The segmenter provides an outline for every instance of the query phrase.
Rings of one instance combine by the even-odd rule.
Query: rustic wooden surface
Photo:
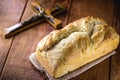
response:
[[[26,1],[27,0],[21,0],[23,1],[17,0],[0,0],[0,30],[4,30],[3,29],[9,26],[19,22],[21,18],[25,7]],[[2,35],[2,32],[0,31],[0,75],[2,71],[5,64],[5,62],[8,56],[10,49],[11,46],[13,42],[13,37],[12,37],[9,39],[4,39]]]
[[[114,55],[111,59],[111,65],[110,63],[111,67],[110,65],[110,71],[111,75],[110,73],[110,79],[113,80],[120,80],[120,44],[117,50],[117,54]],[[116,29],[119,34],[120,34],[120,0],[115,0],[114,6],[114,10],[113,21],[113,25]]]
[[[41,39],[50,32],[54,30],[50,25],[44,22],[44,23],[38,25],[19,34],[8,39],[4,39],[0,31],[0,80],[47,80],[47,77],[43,74],[45,73],[41,73],[37,70],[33,66],[29,61],[29,55],[33,52],[35,51],[36,46],[40,39]],[[109,25],[112,25],[117,31],[120,35],[120,1],[118,0],[72,0],[68,0],[67,3],[68,8],[68,12],[64,15],[57,17],[63,21],[63,26],[77,19],[87,16],[94,16],[101,17],[107,21]],[[55,5],[55,4],[63,2],[65,0],[0,0],[0,30],[1,30],[14,24],[18,22],[24,21],[24,20],[28,19],[29,16],[36,14],[32,11],[31,6],[31,2],[36,1],[40,1],[45,8],[49,9]],[[120,56],[119,51],[120,53],[120,47],[118,47],[117,52],[117,54],[116,54],[110,58],[109,58],[97,65],[87,71],[76,77],[71,79],[72,80],[120,80]]]

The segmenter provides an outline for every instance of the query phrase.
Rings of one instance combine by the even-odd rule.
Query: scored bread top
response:
[[[106,22],[102,19],[93,17],[86,17],[88,18],[83,18],[72,23],[71,23],[64,28],[60,30],[56,30],[52,32],[41,40],[38,45],[39,50],[42,51],[48,50],[50,49],[58,43],[63,39],[67,37],[73,33],[76,32],[83,32],[87,33],[89,37],[93,40],[94,38],[98,36],[98,34],[103,33],[100,35],[104,37],[105,30],[105,26],[107,26]]]
[[[36,49],[37,53],[45,59],[47,60],[47,61],[50,65],[52,69],[52,75],[56,74],[55,73],[55,69],[57,69],[58,65],[59,65],[66,59],[65,57],[69,55],[69,54],[74,52],[75,51],[79,53],[84,54],[92,51],[99,47],[99,46],[103,41],[107,39],[106,35],[110,35],[108,34],[108,30],[113,30],[114,33],[117,34],[113,28],[107,25],[107,23],[102,19],[95,17],[85,17],[67,25],[67,26],[60,30],[56,30],[52,32],[41,40],[38,44]],[[117,45],[116,46],[117,48]]]

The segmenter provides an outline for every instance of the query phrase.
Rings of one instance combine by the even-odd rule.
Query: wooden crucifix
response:
[[[17,24],[5,29],[3,35],[4,33],[4,37],[7,38],[8,38],[18,33],[20,33],[20,32],[25,30],[33,26],[38,24],[43,21],[47,21],[50,25],[52,25],[53,28],[57,29],[61,27],[62,21],[58,19],[57,20],[54,16],[58,15],[66,11],[66,7],[60,4],[56,5],[55,7],[50,10],[47,10],[43,8],[40,4],[41,3],[35,2],[33,2],[32,5],[33,10],[38,14],[33,16],[32,17],[25,21]]]

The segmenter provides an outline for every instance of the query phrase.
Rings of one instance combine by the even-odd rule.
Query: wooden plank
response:
[[[20,19],[22,14],[27,0],[0,0],[0,75],[3,67],[8,54],[7,54],[9,51],[10,47],[12,43],[13,38],[8,39],[4,39],[2,34],[2,30],[7,27],[9,27],[18,22],[19,22]]]
[[[69,23],[77,19],[88,16],[94,16],[101,17],[107,21],[109,25],[112,25],[113,15],[113,0],[91,0],[93,1],[89,0],[73,0],[71,8],[70,16],[69,19]],[[106,60],[95,66],[89,70],[78,76],[70,80],[108,80],[109,78],[109,59]]]
[[[41,73],[37,70],[34,67],[30,62],[29,59],[29,55],[33,52],[35,51],[36,46],[40,39],[41,39],[51,31],[54,29],[50,26],[50,25],[46,23],[41,23],[43,24],[37,25],[37,26],[26,31],[21,33],[15,37],[14,41],[9,54],[7,61],[2,74],[1,79],[6,80],[40,80],[38,79],[43,80],[47,79],[46,78],[44,75],[44,74]],[[31,2],[35,1],[37,0],[29,0],[29,2],[28,3],[23,17],[22,20],[23,21],[29,17],[30,16],[34,14],[34,13],[31,8]],[[62,2],[63,0],[56,1],[56,0],[42,0],[40,1],[44,7],[49,8],[53,7],[57,2]],[[67,15],[61,16],[60,20],[64,21],[64,24],[66,24],[67,19]],[[69,2],[68,5],[69,7]]]
[[[116,54],[112,57],[111,62],[111,66],[110,77],[111,79],[109,80],[120,80],[120,45],[119,45],[116,51]],[[113,0],[115,1],[114,6],[114,17],[113,26],[114,26],[116,30],[119,34],[120,36],[120,0]]]

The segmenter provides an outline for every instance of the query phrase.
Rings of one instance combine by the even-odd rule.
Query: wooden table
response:
[[[1,32],[0,35],[0,80],[47,80],[46,76],[42,73],[41,73],[30,63],[29,59],[29,55],[33,52],[34,52],[37,44],[42,38],[50,32],[54,30],[50,25],[46,23],[42,23],[42,24],[36,26],[19,34],[8,39],[4,39],[2,36]],[[63,15],[59,17],[57,17],[63,21],[63,26],[73,21],[86,16],[94,16],[101,17],[107,21],[109,25],[114,26],[114,27],[120,35],[120,1],[118,0],[69,0],[68,3],[68,11],[66,15]],[[25,20],[32,15],[35,14],[32,10],[31,7],[31,2],[36,1],[36,0],[0,0],[0,28],[1,30],[17,23]],[[118,47],[117,52],[117,54],[95,66],[82,74],[70,80],[120,80],[120,56],[119,51],[120,53],[120,47]],[[37,0],[40,1],[43,5],[43,6],[47,8],[48,9],[54,6],[56,3],[64,1],[65,0]]]

